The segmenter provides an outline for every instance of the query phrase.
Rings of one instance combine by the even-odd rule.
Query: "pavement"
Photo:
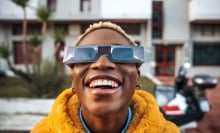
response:
[[[48,113],[50,112],[54,99],[41,99],[23,98],[0,98],[0,133],[27,133],[32,129],[36,122],[40,121],[42,119],[47,116]]]
[[[205,115],[202,120],[198,121],[197,123],[197,127],[195,128],[186,129],[185,132],[186,133],[220,133],[220,76],[218,79],[218,83],[216,87],[214,89],[210,89],[206,91],[207,98],[211,105],[211,110],[207,113]],[[161,82],[167,85],[173,85],[174,83],[174,77],[157,77]]]

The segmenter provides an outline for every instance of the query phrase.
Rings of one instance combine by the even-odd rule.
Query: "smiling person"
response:
[[[65,48],[64,63],[71,68],[72,76],[72,88],[64,90],[55,101],[51,113],[49,113],[48,117],[37,123],[31,132],[34,133],[147,133],[179,133],[180,131],[176,125],[166,120],[160,112],[157,104],[152,95],[147,92],[136,89],[140,87],[140,73],[139,68],[142,63],[144,63],[144,49],[142,46],[138,46],[119,26],[110,22],[100,22],[92,25],[83,33],[75,43],[74,46],[69,46]]]

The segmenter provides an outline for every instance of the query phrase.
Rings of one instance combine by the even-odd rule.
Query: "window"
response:
[[[192,27],[193,31],[191,32],[195,35],[208,36],[219,36],[220,34],[220,25],[218,24],[193,24]]]
[[[161,18],[162,14],[161,10],[159,10],[160,8],[157,9],[157,7],[153,13],[153,24],[158,24],[162,23],[162,22]]]
[[[91,0],[80,0],[80,11],[83,12],[87,12],[91,11]]]
[[[41,28],[42,28],[41,24],[28,24],[27,29],[27,34],[32,34],[36,33],[41,34]]]
[[[155,71],[156,75],[161,75],[165,76],[166,74],[166,76],[170,75],[168,76],[174,75],[175,69],[175,47],[173,46],[165,46],[157,45],[156,47],[156,51],[155,55],[156,63]]]
[[[24,64],[23,53],[24,55],[22,47],[22,42],[16,41],[17,42],[13,42],[14,59],[14,63],[17,64]],[[33,52],[31,50],[30,45],[29,47],[28,43],[26,43],[26,47],[27,55],[28,59],[27,57],[28,64],[32,64],[34,62],[33,57]],[[38,59],[40,58],[39,62],[40,60],[41,62],[41,50],[40,48],[39,53],[36,53],[39,55]]]
[[[55,24],[55,29],[62,29],[67,36],[69,32],[68,27],[70,25],[66,24]]]
[[[21,35],[22,33],[22,24],[13,24],[12,27],[12,34],[15,35]]]
[[[194,44],[193,61],[193,65],[198,66],[220,66],[220,42],[218,43],[196,43]]]
[[[205,25],[203,28],[203,35],[205,36],[209,36],[213,35],[214,31],[213,33],[213,26],[211,25]]]
[[[41,24],[28,24],[27,27],[27,34],[39,33],[40,35],[41,31]],[[22,24],[21,23],[19,24],[13,24],[12,27],[12,34],[15,35],[22,35]]]
[[[139,35],[141,31],[141,25],[137,23],[124,23],[122,25],[122,23],[117,25],[121,26],[122,29],[125,30],[126,33],[132,35]]]
[[[81,24],[81,30],[80,28],[81,32],[81,33],[85,32],[85,31],[89,26],[91,24]]]
[[[47,0],[47,7],[53,12],[57,11],[56,10],[56,2],[57,4],[56,0]]]
[[[200,29],[201,28],[197,25],[195,25],[192,27],[193,31],[192,34],[195,35],[200,35],[201,34]]]
[[[153,38],[161,38],[162,34],[162,29],[160,27],[154,26],[152,30],[153,30],[152,34]]]
[[[152,38],[162,38],[162,34],[163,22],[163,13],[162,6],[163,6],[161,1],[153,1],[153,7],[152,22]]]

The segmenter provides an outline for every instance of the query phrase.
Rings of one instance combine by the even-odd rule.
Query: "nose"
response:
[[[105,70],[110,69],[108,70],[112,69],[115,69],[116,68],[116,64],[112,62],[108,59],[106,55],[101,55],[103,56],[100,56],[96,62],[92,63],[90,67],[93,69]]]

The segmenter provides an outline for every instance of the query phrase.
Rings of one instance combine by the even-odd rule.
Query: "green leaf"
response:
[[[35,34],[33,34],[29,40],[30,45],[35,48],[42,44],[42,40],[36,32]]]
[[[2,43],[4,44],[0,45],[0,56],[5,59],[7,59],[11,56],[13,52],[10,48],[8,43]]]
[[[29,1],[30,0],[12,0],[12,2],[13,2],[17,5],[23,7],[21,8],[25,8],[27,5]]]
[[[42,6],[40,6],[37,10],[37,15],[39,19],[43,22],[48,22],[52,14],[51,10],[49,8]]]

